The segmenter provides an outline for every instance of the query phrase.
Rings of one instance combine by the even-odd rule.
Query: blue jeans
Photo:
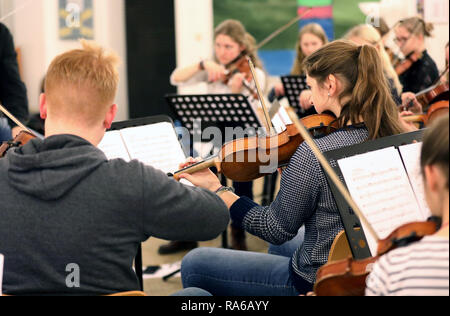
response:
[[[5,141],[8,141],[12,139],[12,136],[11,129],[6,118],[0,118],[0,144]]]
[[[201,289],[195,288],[187,288],[183,290],[182,290],[171,295],[173,297],[180,297],[193,296],[191,297],[200,296],[212,296],[211,294]]]
[[[183,286],[186,288],[193,287],[200,288],[210,293],[215,296],[297,296],[300,294],[293,285],[290,276],[290,258],[282,256],[251,252],[212,248],[197,248],[186,255],[183,260],[181,269]]]
[[[291,258],[297,249],[303,244],[305,232],[305,228],[303,225],[298,232],[297,236],[293,239],[283,244],[278,246],[270,244],[268,252],[269,254],[283,256]]]

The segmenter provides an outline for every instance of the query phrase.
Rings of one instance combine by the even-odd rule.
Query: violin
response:
[[[403,60],[399,60],[396,62],[394,62],[394,68],[398,76],[399,75],[400,76],[411,68],[411,66],[423,57],[422,53],[420,53],[414,52],[410,54]]]
[[[180,181],[180,174],[192,174],[208,168],[214,167],[229,179],[239,182],[248,182],[273,173],[279,167],[287,165],[303,140],[296,127],[292,124],[287,124],[285,130],[280,133],[274,133],[273,129],[270,123],[270,118],[261,93],[261,89],[255,73],[254,65],[249,58],[248,62],[259,95],[266,120],[266,128],[269,132],[269,136],[256,136],[234,140],[223,145],[219,155],[198,163],[176,172],[172,175],[175,180]],[[304,117],[303,122],[308,125],[308,128],[316,133],[326,133],[332,130],[332,128],[337,129],[334,116],[326,114]],[[276,160],[276,166],[271,165]]]
[[[433,103],[428,109],[427,113],[423,114],[407,116],[403,116],[402,119],[407,122],[412,123],[417,123],[422,125],[426,127],[433,123],[436,119],[440,117],[449,113],[449,100],[443,100]]]
[[[24,145],[28,143],[28,142],[37,137],[8,111],[0,104],[0,111],[2,112],[18,125],[20,127],[23,129],[12,141],[4,142],[0,147],[0,158],[5,158],[6,154],[9,149],[19,147]]]
[[[314,291],[317,296],[365,296],[366,280],[372,270],[373,265],[377,262],[380,257],[397,248],[406,246],[414,242],[420,241],[425,236],[433,235],[438,230],[438,225],[434,222],[417,222],[404,225],[397,229],[385,239],[378,242],[378,256],[360,260],[354,260],[351,258],[326,264],[318,270]]]
[[[449,100],[449,84],[447,83],[443,83],[434,86],[416,94],[416,98],[422,105],[425,108],[434,103],[441,100]]]
[[[243,85],[250,93],[255,99],[258,99],[258,95],[256,90],[250,86],[249,82],[250,82],[252,78],[252,74],[250,69],[248,65],[248,61],[249,57],[245,51],[244,51],[234,60],[224,67],[228,70],[222,82],[225,84],[228,84],[232,77],[237,73],[241,73],[245,75],[245,80],[243,81]]]
[[[27,131],[21,131],[13,140],[5,142],[0,146],[0,158],[4,158],[10,149],[20,147],[25,145],[30,141],[36,137],[35,135]]]
[[[284,131],[274,136],[255,137],[243,138],[232,141],[225,144],[220,151],[219,155],[188,167],[174,173],[173,177],[178,181],[180,175],[185,173],[190,174],[209,168],[214,167],[227,178],[237,182],[248,182],[273,173],[275,170],[269,167],[271,162],[278,161],[276,168],[282,167],[288,165],[291,158],[304,140],[301,136],[296,128],[293,124],[288,124]],[[302,122],[307,126],[309,131],[317,135],[325,135],[338,129],[335,121],[335,117],[329,114],[318,114],[303,118]]]

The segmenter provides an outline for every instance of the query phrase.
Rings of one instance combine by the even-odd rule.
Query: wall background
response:
[[[326,0],[265,0],[173,0],[175,5],[176,59],[178,66],[188,65],[213,55],[213,27],[226,18],[241,18],[248,28],[255,33],[255,37],[260,41],[271,32],[288,21],[287,16],[296,16],[295,8],[305,1],[321,3]],[[23,78],[27,86],[31,112],[37,112],[40,83],[51,60],[57,55],[67,50],[78,47],[77,41],[63,41],[58,38],[58,0],[0,0],[0,21],[8,26],[14,35],[16,45],[22,50]],[[130,84],[127,77],[127,61],[125,19],[125,0],[93,0],[94,24],[94,40],[100,44],[116,51],[123,61],[120,70],[121,81],[116,101],[119,106],[118,120],[124,120],[129,117],[128,84]],[[417,0],[384,0],[378,1],[334,0],[335,36],[339,37],[354,23],[359,23],[376,8],[391,26],[398,20],[417,13]],[[446,5],[446,22],[435,24],[435,37],[429,40],[430,53],[436,61],[440,69],[444,69],[444,47],[449,38],[448,21],[448,0],[424,0],[432,1]],[[296,27],[280,37],[280,43],[275,42],[267,47],[276,50],[293,48],[296,40]],[[204,84],[193,87],[180,88],[178,93],[201,93],[204,89]],[[227,11],[233,8],[233,4],[258,6],[252,10],[248,7],[237,12]],[[263,10],[264,5],[277,5],[285,5],[288,10]],[[357,8],[361,1],[366,13],[364,13]],[[169,78],[160,78],[168,82]],[[15,14],[9,15],[16,10]],[[294,12],[290,13],[291,8]]]

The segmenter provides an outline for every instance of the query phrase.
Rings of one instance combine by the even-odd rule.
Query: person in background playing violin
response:
[[[138,279],[132,265],[140,244],[152,236],[163,239],[208,240],[215,238],[225,230],[229,221],[228,211],[222,200],[210,191],[186,186],[168,178],[166,174],[136,161],[128,163],[120,159],[108,160],[103,152],[97,147],[114,120],[118,108],[114,103],[119,77],[117,68],[118,60],[116,55],[105,51],[93,43],[82,41],[83,48],[67,52],[55,58],[48,70],[45,83],[45,93],[40,96],[40,112],[45,121],[45,140],[33,139],[22,147],[8,151],[5,158],[0,159],[0,198],[2,202],[0,226],[0,251],[5,257],[5,265],[3,289],[7,295],[100,295],[139,290]],[[76,271],[71,266],[79,267],[79,286],[70,286],[66,283],[71,271]]]
[[[303,68],[303,61],[313,53],[328,43],[328,37],[320,24],[314,23],[306,25],[300,30],[296,47],[296,56],[292,70],[290,75],[305,76]],[[317,114],[311,102],[311,90],[303,90],[299,97],[300,105],[305,111],[304,116],[315,114]],[[274,89],[269,97],[270,102],[275,96],[279,98],[285,96],[284,85],[280,82],[275,85]]]
[[[16,54],[12,35],[4,24],[0,23],[0,103],[20,121],[25,123],[28,119],[28,106],[27,91],[25,86],[20,77]],[[9,141],[19,134],[22,129],[13,122],[4,117],[2,113],[0,113],[0,144],[4,141]]]
[[[256,68],[256,76],[263,88],[266,84],[266,75],[263,69],[262,64],[257,55],[255,39],[246,30],[242,23],[236,20],[226,20],[219,25],[215,30],[215,43],[214,47],[215,55],[213,60],[205,60],[186,67],[176,69],[171,76],[171,83],[177,86],[190,85],[202,82],[207,82],[207,94],[242,94],[248,97],[250,102],[255,108],[259,106],[259,101],[255,100],[251,92],[244,87],[244,82],[251,73],[242,73],[238,71],[234,74],[233,65],[237,60],[246,55],[251,59]],[[245,231],[236,227],[233,223],[231,225],[232,249],[247,250]],[[160,254],[166,254],[196,247],[195,244],[177,241],[169,244],[161,246],[159,250]],[[237,193],[253,200],[253,183],[249,182],[239,183],[234,181],[233,185]],[[253,90],[255,87],[253,80],[249,85]]]
[[[192,251],[182,261],[182,278],[184,287],[196,286],[218,296],[287,296],[305,294],[311,291],[315,282],[317,270],[326,263],[331,246],[338,233],[344,229],[338,210],[324,172],[310,147],[304,142],[299,147],[282,175],[280,190],[275,200],[270,206],[264,207],[245,197],[240,197],[221,186],[220,182],[214,174],[208,170],[189,175],[180,175],[196,185],[218,193],[229,208],[232,220],[250,233],[276,245],[283,244],[296,236],[301,226],[305,225],[305,234],[304,241],[291,257],[213,248],[199,248]],[[311,88],[313,104],[319,114],[330,110],[336,117],[342,128],[337,131],[315,141],[322,152],[361,143],[369,140],[402,133],[404,130],[400,122],[397,107],[393,100],[383,71],[383,67],[377,50],[369,45],[358,46],[348,41],[336,41],[325,46],[308,57],[304,63],[308,84]]]
[[[434,235],[425,237],[420,241],[405,247],[394,250],[379,259],[375,264],[372,271],[367,280],[366,296],[449,296],[449,115],[438,119],[426,133],[424,138],[421,159],[421,164],[425,187],[426,200],[433,215],[442,219],[442,225],[439,231]]]
[[[417,17],[413,17],[405,20],[400,21],[395,29],[395,42],[400,47],[401,51],[406,58],[403,65],[411,65],[398,71],[400,80],[403,86],[403,91],[408,94],[402,95],[402,100],[410,99],[410,93],[415,94],[433,85],[439,77],[439,72],[435,62],[428,53],[425,46],[425,37],[432,37],[432,32],[434,28],[433,24],[427,23],[422,19]],[[399,64],[397,67],[402,68]]]
[[[401,96],[403,88],[400,82],[399,78],[392,65],[389,57],[385,49],[382,38],[379,34],[374,27],[368,24],[362,24],[364,25],[359,25],[351,29],[345,36],[345,38],[359,45],[371,45],[377,49],[380,54],[384,69],[385,74],[389,82],[391,92],[395,102],[398,104],[401,104]]]

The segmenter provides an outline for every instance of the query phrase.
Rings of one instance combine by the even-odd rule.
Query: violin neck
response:
[[[174,173],[173,177],[177,180],[179,180],[179,176],[182,174],[193,174],[200,171],[213,167],[217,166],[216,162],[218,157],[214,156],[207,159],[180,170]]]

